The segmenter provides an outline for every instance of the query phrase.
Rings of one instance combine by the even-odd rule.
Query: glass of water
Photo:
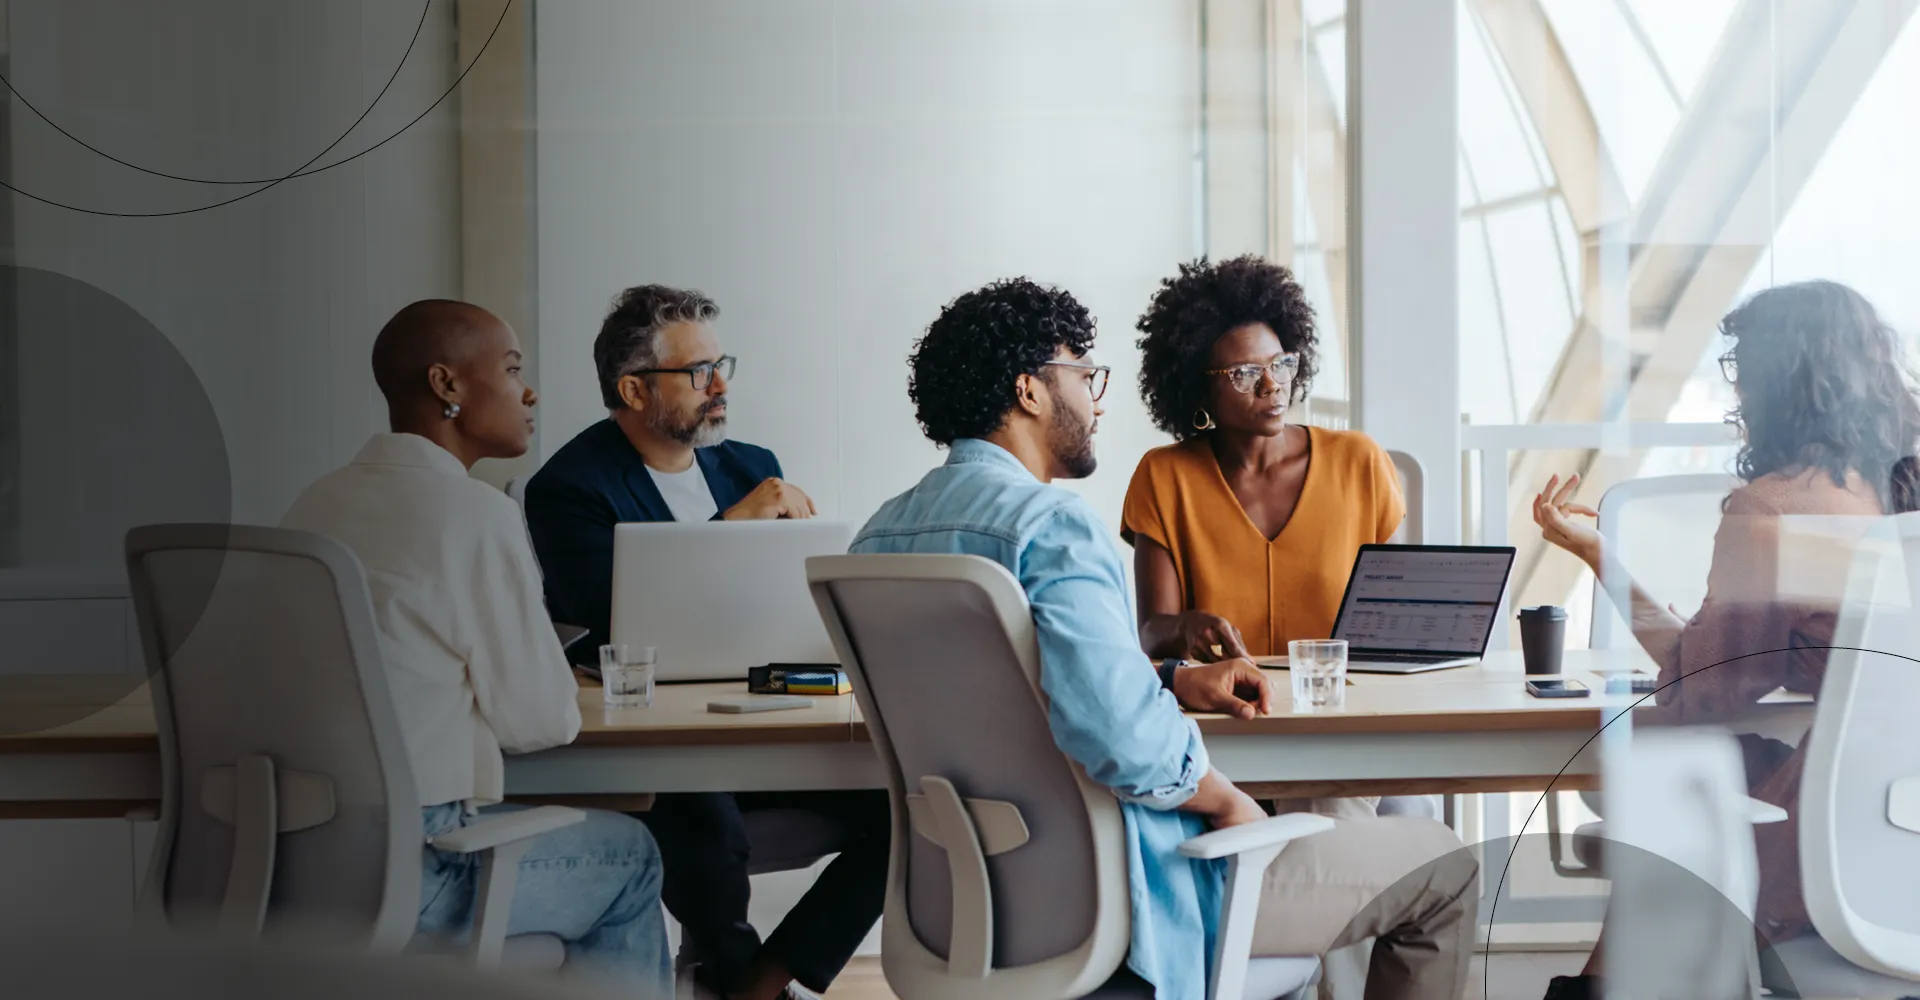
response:
[[[656,659],[656,648],[619,645],[602,645],[599,650],[600,668],[605,707],[612,709],[622,709],[650,707],[653,699]]]
[[[1296,640],[1288,642],[1289,668],[1295,711],[1317,708],[1344,708],[1349,643],[1345,640],[1324,640]]]

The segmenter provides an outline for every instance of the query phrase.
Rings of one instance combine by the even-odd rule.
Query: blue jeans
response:
[[[507,934],[551,934],[563,940],[568,972],[612,981],[635,990],[642,997],[672,998],[673,975],[659,896],[663,872],[658,851],[645,825],[626,815],[588,809],[586,821],[537,837],[521,859],[508,922]],[[473,921],[480,854],[458,855],[423,846],[422,890],[419,932],[458,942],[464,941]],[[501,804],[481,809],[478,817],[467,817],[458,802],[423,808],[424,833],[431,838],[486,817],[527,807]]]

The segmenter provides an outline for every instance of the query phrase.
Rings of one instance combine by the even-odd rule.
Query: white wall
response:
[[[385,419],[367,364],[372,337],[393,310],[418,297],[459,294],[458,177],[450,103],[377,152],[339,169],[287,184],[238,205],[170,219],[121,219],[87,215],[10,196],[15,226],[6,260],[86,281],[144,316],[167,341],[138,341],[143,324],[131,315],[52,292],[33,296],[3,322],[20,343],[18,383],[0,386],[0,405],[21,407],[20,464],[0,471],[0,487],[19,491],[19,567],[0,566],[0,673],[122,668],[108,633],[119,621],[94,576],[124,579],[119,552],[126,525],[197,512],[205,470],[199,450],[168,451],[169,435],[196,427],[188,408],[156,386],[167,356],[176,349],[206,389],[232,471],[232,517],[272,524],[306,483],[345,461]],[[177,174],[242,179],[288,172],[326,146],[361,113],[391,74],[419,20],[421,5],[380,0],[274,3],[239,0],[8,0],[4,15],[13,84],[59,125],[124,159]],[[0,932],[53,925],[113,928],[130,916],[142,833],[122,820],[0,821]],[[151,211],[205,204],[244,190],[157,181],[105,162],[56,133],[15,101],[11,108],[9,182],[34,194],[101,210]],[[357,151],[399,130],[440,96],[455,77],[452,5],[434,2],[417,48],[387,97],[337,152]],[[21,598],[55,592],[67,600],[56,606]]]
[[[545,0],[537,7],[539,286],[545,455],[602,416],[589,351],[609,300],[622,287],[651,281],[700,288],[720,302],[722,346],[742,359],[731,402],[734,436],[775,449],[791,477],[833,516],[859,521],[942,459],[918,431],[905,390],[909,346],[948,300],[993,278],[1022,274],[1071,289],[1102,324],[1096,355],[1116,368],[1099,440],[1102,469],[1080,487],[1112,525],[1137,457],[1166,439],[1150,428],[1136,389],[1135,321],[1156,283],[1196,250],[1197,8],[1185,0],[940,0],[715,0],[696,4],[623,0]]]
[[[348,459],[385,416],[367,366],[372,337],[394,309],[418,297],[459,294],[457,102],[449,102],[398,139],[345,167],[290,182],[236,205],[168,219],[107,218],[51,207],[15,195],[13,262],[69,275],[103,289],[152,322],[190,364],[212,399],[233,472],[233,518],[271,524],[309,481]],[[349,127],[392,75],[420,19],[421,5],[383,0],[287,4],[234,0],[11,0],[6,7],[12,81],[61,127],[124,159],[177,174],[230,180],[274,176],[297,168]],[[172,415],[139,405],[152,371],[136,357],[101,356],[93,330],[79,329],[61,341],[29,328],[21,334],[37,353],[21,357],[25,435],[22,476],[28,530],[43,541],[28,563],[59,563],[76,550],[117,560],[119,526],[153,512],[140,493],[166,486],[167,462],[150,462],[133,477],[121,463],[83,461],[118,435],[145,432]],[[138,212],[202,206],[250,189],[162,181],[113,165],[59,135],[16,102],[11,108],[12,184],[38,195],[95,209]],[[362,150],[398,130],[442,94],[455,77],[452,4],[433,3],[415,49],[384,100],[329,158]],[[77,512],[74,496],[118,498]]]
[[[1356,373],[1354,426],[1391,448],[1410,453],[1422,464],[1426,485],[1425,541],[1436,545],[1458,542],[1461,525],[1458,275],[1457,86],[1454,0],[1350,0],[1346,24],[1350,33],[1350,159],[1351,317]]]

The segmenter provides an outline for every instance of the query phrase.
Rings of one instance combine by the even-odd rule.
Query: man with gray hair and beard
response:
[[[614,528],[618,523],[793,518],[813,517],[813,503],[800,489],[782,480],[778,459],[764,448],[726,439],[727,395],[736,359],[721,353],[713,323],[719,307],[701,293],[647,284],[618,295],[594,343],[593,354],[601,395],[610,417],[585,429],[558,451],[527,484],[526,511],[531,536],[544,573],[548,608],[554,619],[588,628],[591,635],[571,648],[590,653],[609,641]]]
[[[816,514],[810,497],[781,478],[781,467],[770,450],[726,439],[727,394],[736,359],[722,353],[713,324],[719,307],[698,292],[645,284],[618,295],[594,344],[594,361],[609,419],[589,427],[560,449],[527,484],[526,519],[545,579],[548,610],[555,620],[588,627],[590,636],[573,647],[591,654],[609,640],[615,526],[619,523],[807,518]],[[824,992],[882,913],[890,821],[883,791],[750,794],[692,793],[661,795],[642,817],[653,833],[665,865],[661,899],[686,930],[699,995],[760,1000],[803,995],[798,987]],[[845,835],[837,856],[777,930],[763,942],[747,919],[751,854],[743,813],[763,809],[818,812]]]

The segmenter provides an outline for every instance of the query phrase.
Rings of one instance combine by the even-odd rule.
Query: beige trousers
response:
[[[1369,938],[1375,939],[1365,989],[1366,1000],[1460,1000],[1475,939],[1478,863],[1449,828],[1431,820],[1406,817],[1337,819],[1335,829],[1288,844],[1266,874],[1254,934],[1254,956],[1320,955]]]

